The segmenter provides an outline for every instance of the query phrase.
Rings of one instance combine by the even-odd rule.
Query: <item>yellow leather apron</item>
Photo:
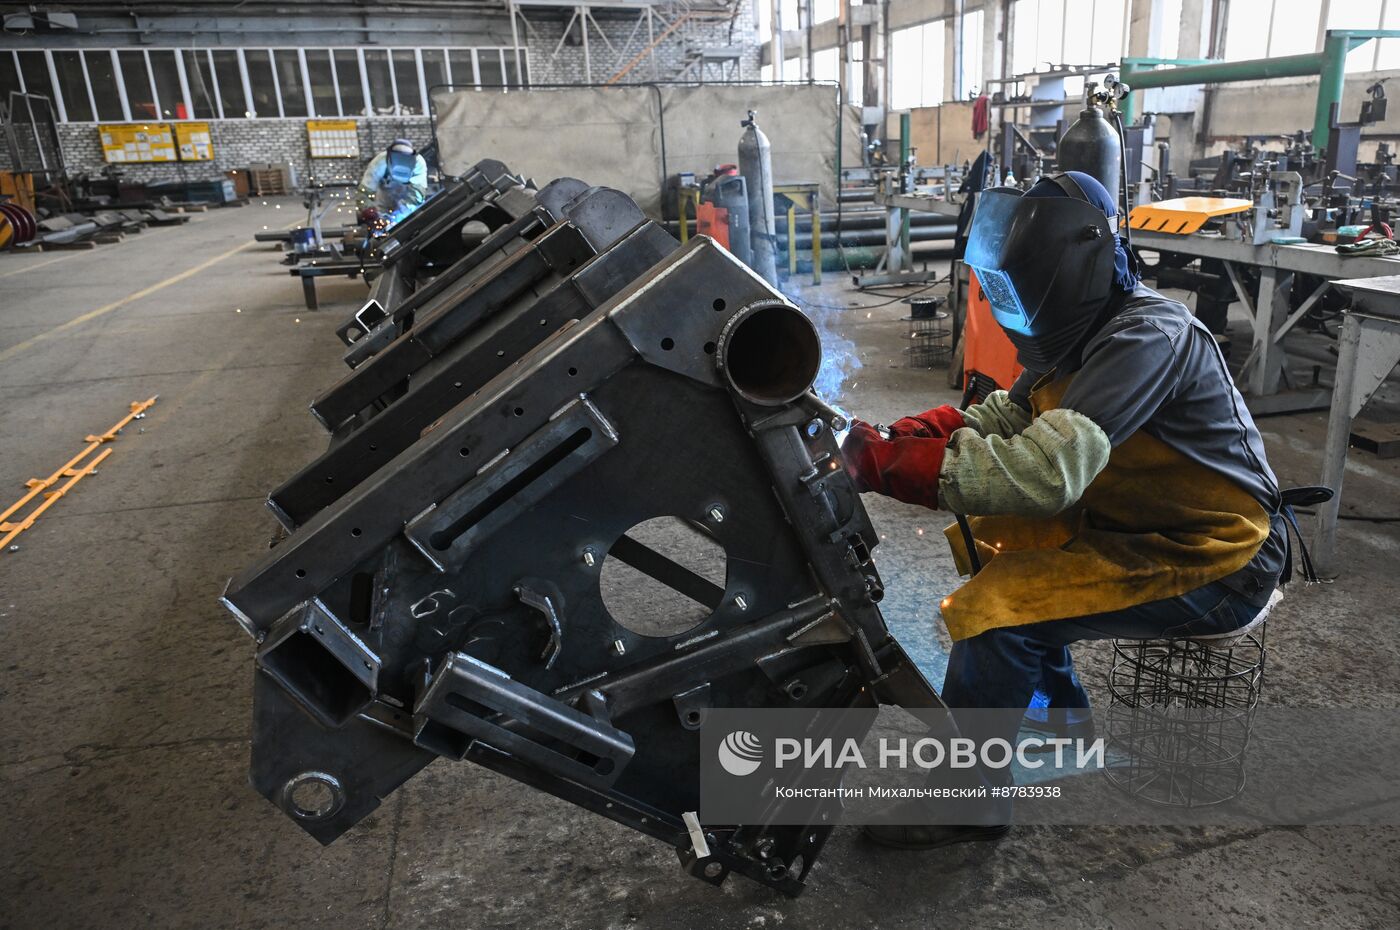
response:
[[[1232,480],[1188,458],[1160,440],[1140,430],[1112,450],[1108,463],[1073,507],[1053,517],[986,516],[969,518],[983,568],[939,606],[954,641],[995,628],[1092,615],[1180,595],[1232,574],[1248,563],[1270,533],[1269,515],[1253,496]],[[1073,374],[1047,384],[1042,381],[1030,395],[1035,416],[1056,407],[1072,380]],[[970,562],[957,524],[945,530],[960,574],[970,573]]]

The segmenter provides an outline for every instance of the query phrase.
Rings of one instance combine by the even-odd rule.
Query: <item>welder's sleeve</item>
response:
[[[377,204],[378,193],[384,173],[384,155],[380,154],[371,159],[365,170],[359,183],[357,194],[357,204],[362,207]]]
[[[1019,434],[1033,421],[1030,411],[1012,400],[1011,396],[1006,390],[998,390],[989,395],[982,403],[969,406],[961,412],[966,426],[983,436],[999,436],[1006,438]]]
[[[1006,438],[960,430],[952,435],[940,475],[939,498],[947,508],[961,513],[987,515],[1051,516],[1073,506],[1106,465],[1112,448],[1143,427],[1157,410],[1174,399],[1181,376],[1180,344],[1189,328],[1174,336],[1151,321],[1124,315],[1112,321],[1084,348],[1081,365],[1057,406],[1034,418],[1019,434]]]
[[[1008,438],[997,435],[984,436],[971,429],[958,430],[950,440],[940,468],[938,498],[945,509],[969,515],[1014,515],[1036,517],[1052,516],[1072,506],[1106,465],[1111,448],[1107,435],[1090,419],[1072,410],[1053,409],[1033,419],[1021,432]]]
[[[416,157],[414,171],[409,183],[409,191],[405,193],[404,201],[416,205],[420,204],[426,199],[428,188],[428,182],[427,165],[425,160],[421,155]]]

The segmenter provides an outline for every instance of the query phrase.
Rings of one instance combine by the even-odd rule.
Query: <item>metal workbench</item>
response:
[[[1277,413],[1327,407],[1331,394],[1324,388],[1314,388],[1290,394],[1279,394],[1280,381],[1293,388],[1282,340],[1338,279],[1357,279],[1400,275],[1400,259],[1364,256],[1343,258],[1332,246],[1305,244],[1273,244],[1253,245],[1247,241],[1199,234],[1182,236],[1137,230],[1131,234],[1135,248],[1215,259],[1223,263],[1238,298],[1253,322],[1252,348],[1236,380],[1249,396],[1249,407],[1256,413]],[[1320,276],[1325,279],[1290,315],[1287,301],[1294,273]],[[1273,295],[1263,312],[1251,299],[1236,269],[1236,265],[1252,265],[1261,269],[1260,305],[1267,303],[1261,295]]]
[[[1321,483],[1335,491],[1332,499],[1319,506],[1312,555],[1319,573],[1335,574],[1335,538],[1342,486],[1353,421],[1400,360],[1400,274],[1335,281],[1331,283],[1352,295],[1352,306],[1344,315],[1339,340],[1339,355],[1325,444]]]

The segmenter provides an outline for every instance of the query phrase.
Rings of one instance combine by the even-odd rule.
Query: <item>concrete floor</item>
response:
[[[483,770],[440,763],[421,773],[339,843],[324,850],[246,786],[252,646],[216,602],[225,580],[264,547],[274,526],[260,504],[267,491],[326,445],[304,405],[340,373],[334,326],[364,286],[347,280],[322,283],[324,313],[305,312],[298,286],[265,248],[249,245],[254,230],[296,220],[294,202],[211,212],[182,229],[155,230],[92,252],[0,256],[0,484],[6,504],[28,478],[47,474],[81,448],[83,436],[117,421],[130,401],[161,395],[150,415],[118,439],[113,456],[0,559],[0,783],[9,810],[0,858],[0,927],[449,927],[456,928],[1084,926],[1093,927],[1393,927],[1400,923],[1400,828],[1234,829],[1022,828],[998,844],[919,855],[875,850],[847,828],[832,838],[804,897],[791,901],[737,878],[717,890],[679,874],[671,850]],[[1347,522],[1340,537],[1345,574],[1332,586],[1292,589],[1270,626],[1270,704],[1393,707],[1400,701],[1400,631],[1393,620],[1400,595],[1400,525]],[[938,531],[946,516],[871,498],[867,502],[886,541],[876,554],[888,588],[885,615],[937,682],[946,641],[932,606],[956,581]],[[901,368],[902,305],[833,312],[834,326],[854,341],[864,367],[849,380],[848,407],[879,422],[953,399],[942,373]],[[1262,423],[1274,466],[1286,483],[1316,481],[1323,415],[1275,418]],[[1353,454],[1343,511],[1400,514],[1400,464]],[[878,303],[834,285],[811,298],[819,304]],[[1079,650],[1091,690],[1102,678],[1102,648]]]

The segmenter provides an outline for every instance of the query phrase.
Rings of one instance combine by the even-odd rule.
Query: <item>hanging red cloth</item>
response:
[[[975,99],[972,114],[972,132],[975,139],[979,140],[989,131],[989,98],[985,93],[980,95]]]

